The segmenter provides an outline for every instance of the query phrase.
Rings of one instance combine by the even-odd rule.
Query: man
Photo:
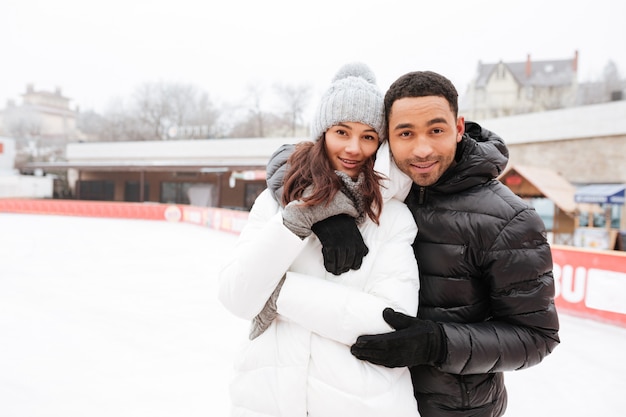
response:
[[[458,93],[449,80],[434,72],[413,72],[404,75],[391,85],[384,99],[389,144],[395,163],[414,182],[406,200],[418,226],[418,234],[413,246],[420,273],[420,303],[416,318],[387,309],[382,314],[395,332],[361,336],[352,347],[352,353],[358,358],[389,367],[409,366],[421,417],[496,417],[505,414],[507,399],[502,372],[527,368],[541,362],[559,343],[559,324],[554,302],[554,286],[551,254],[543,223],[535,211],[496,179],[508,162],[508,151],[499,136],[458,116]],[[342,271],[359,265],[358,257],[367,251],[344,249],[352,247],[362,248],[362,241],[353,233],[342,239],[333,238],[327,231],[330,227],[351,231],[349,217],[326,219],[318,224],[316,233],[324,245],[329,245],[329,264]]]

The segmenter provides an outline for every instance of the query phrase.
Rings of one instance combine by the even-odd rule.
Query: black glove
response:
[[[383,319],[397,331],[384,334],[360,336],[351,348],[351,353],[358,358],[372,363],[389,367],[396,367],[422,365],[434,365],[443,362],[447,353],[442,326],[432,321],[423,320],[397,312],[390,308],[386,308],[383,312]]]
[[[363,240],[361,233],[357,227],[355,218],[345,214],[334,215],[312,225],[311,230],[316,234],[322,245],[322,252],[324,261],[324,265],[327,271],[335,275],[339,275],[351,269],[357,270],[361,267],[363,257],[365,257],[369,251]]]

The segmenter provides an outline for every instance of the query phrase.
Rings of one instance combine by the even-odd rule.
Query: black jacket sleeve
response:
[[[458,374],[471,374],[517,370],[530,367],[539,363],[559,344],[559,322],[554,302],[555,290],[552,268],[552,257],[549,245],[545,238],[542,221],[534,210],[526,209],[518,213],[503,230],[485,256],[482,262],[485,269],[485,277],[491,289],[490,300],[493,316],[485,322],[469,324],[443,323],[449,354],[441,367],[443,371]]]

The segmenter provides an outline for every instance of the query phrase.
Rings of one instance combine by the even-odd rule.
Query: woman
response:
[[[382,95],[369,68],[361,64],[352,64],[342,68],[321,100],[312,125],[313,142],[300,144],[290,158],[283,193],[284,210],[266,189],[256,200],[230,260],[226,262],[220,274],[220,301],[236,316],[252,320],[251,340],[236,365],[236,374],[231,384],[232,416],[334,416],[418,416],[408,368],[386,368],[356,359],[350,352],[350,347],[359,335],[393,330],[382,319],[383,308],[390,306],[411,315],[416,315],[419,283],[417,267],[411,246],[417,231],[411,215],[404,204],[396,200],[383,201],[380,188],[382,177],[374,171],[374,161],[384,127]],[[329,274],[324,267],[320,243],[311,229],[316,222],[336,214],[346,214],[355,217],[369,251],[360,268],[338,275]]]

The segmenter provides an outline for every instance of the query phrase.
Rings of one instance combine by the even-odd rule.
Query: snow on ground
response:
[[[246,340],[248,325],[227,312],[216,299],[218,265],[236,240],[236,236],[196,225],[154,221],[30,215],[0,213],[0,417],[95,417],[226,416],[228,412],[228,383],[236,351]],[[507,417],[590,416],[616,417],[625,415],[620,396],[626,387],[626,363],[623,359],[626,346],[626,329],[561,314],[561,345],[541,364],[531,369],[505,374],[510,397]]]

